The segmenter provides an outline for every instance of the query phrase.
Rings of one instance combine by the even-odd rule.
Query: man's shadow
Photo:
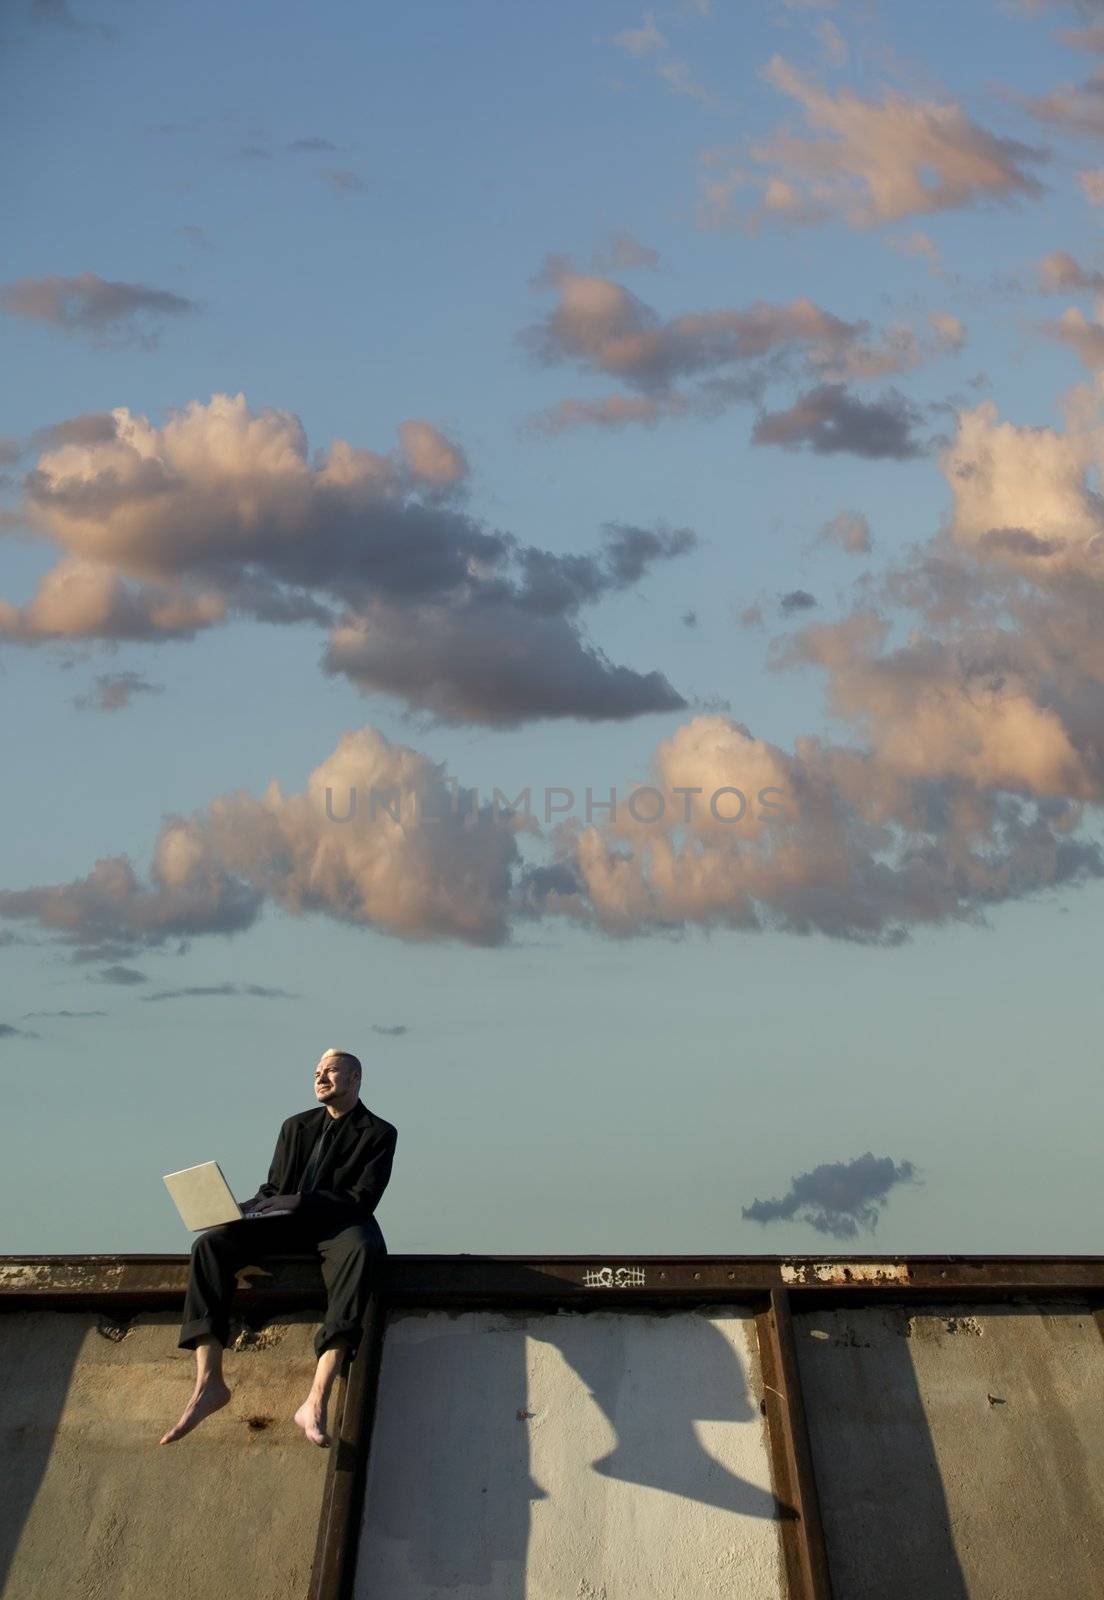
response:
[[[670,1313],[650,1313],[645,1316],[621,1313],[609,1319],[599,1339],[588,1332],[588,1316],[558,1317],[551,1333],[540,1330],[531,1336],[556,1345],[564,1359],[578,1375],[616,1434],[616,1444],[606,1455],[591,1463],[592,1469],[606,1477],[651,1488],[741,1515],[777,1519],[779,1511],[775,1496],[727,1470],[701,1443],[693,1424],[707,1422],[747,1423],[761,1414],[748,1396],[744,1373],[727,1339],[709,1319],[694,1316],[694,1345],[676,1365],[670,1358],[673,1343],[666,1341],[650,1353],[639,1348],[639,1332],[632,1325],[643,1320],[649,1333],[661,1332]]]
[[[703,1446],[695,1431],[696,1422],[759,1423],[759,1406],[749,1398],[743,1367],[728,1339],[711,1320],[682,1312],[680,1332],[663,1333],[671,1313],[618,1312],[596,1323],[594,1314],[491,1313],[476,1332],[469,1317],[401,1317],[392,1323],[385,1342],[359,1566],[365,1593],[391,1582],[400,1593],[419,1586],[427,1595],[466,1585],[483,1590],[487,1600],[519,1600],[525,1595],[532,1503],[549,1497],[532,1472],[531,1424],[544,1425],[528,1366],[550,1371],[535,1352],[527,1364],[527,1341],[554,1346],[600,1410],[616,1443],[596,1460],[578,1459],[577,1468],[747,1517],[777,1519],[781,1511],[772,1493],[732,1472]],[[558,1404],[578,1397],[557,1387],[553,1374],[554,1449],[574,1469],[570,1454],[582,1417],[555,1415]],[[691,1317],[693,1351],[682,1349]]]

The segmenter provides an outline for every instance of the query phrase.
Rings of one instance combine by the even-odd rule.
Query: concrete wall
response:
[[[799,1358],[836,1600],[1099,1600],[1104,1591],[1104,1363],[1100,1331],[1085,1305],[992,1306],[958,1304],[942,1307],[810,1311],[795,1318]]]
[[[625,1306],[586,1312],[393,1312],[387,1328],[355,1591],[358,1600],[782,1600],[779,1524],[773,1496],[753,1317],[746,1308],[656,1311]],[[836,1600],[1098,1600],[1104,1591],[1104,1355],[1100,1320],[1083,1303],[957,1303],[797,1310],[795,1334]],[[306,1445],[290,1419],[312,1376],[314,1313],[284,1314],[226,1355],[234,1402],[174,1447],[156,1444],[191,1392],[192,1357],[176,1349],[177,1313],[144,1314],[116,1328],[87,1312],[26,1310],[0,1315],[0,1597],[19,1600],[306,1600],[329,1456]]]
[[[394,1314],[386,1333],[356,1590],[367,1600],[667,1600],[676,1597],[770,1600],[783,1594],[778,1523],[772,1494],[754,1322],[745,1310],[728,1308],[697,1312]]]
[[[290,1418],[308,1388],[313,1368],[313,1318],[287,1319],[266,1328],[244,1350],[227,1352],[226,1373],[235,1395],[231,1405],[172,1447],[158,1447],[158,1438],[179,1415],[191,1391],[194,1359],[176,1347],[178,1315],[139,1316],[127,1329],[101,1329],[94,1313],[26,1312],[0,1316],[0,1594],[7,1600],[283,1600],[303,1600],[312,1566],[326,1455],[308,1445]]]

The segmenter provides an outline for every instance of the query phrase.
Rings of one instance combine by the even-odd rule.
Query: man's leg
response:
[[[193,1393],[178,1423],[161,1438],[160,1444],[174,1442],[227,1403],[231,1395],[222,1373],[222,1352],[229,1335],[229,1310],[235,1288],[237,1268],[283,1251],[309,1248],[302,1240],[293,1241],[281,1218],[272,1218],[257,1222],[235,1221],[204,1231],[193,1242],[183,1321],[177,1347],[196,1350],[196,1379]]]
[[[355,1355],[372,1286],[375,1261],[385,1253],[384,1237],[373,1218],[364,1223],[357,1223],[318,1243],[327,1298],[327,1316],[314,1341],[318,1361],[310,1393],[293,1417],[309,1441],[320,1446],[328,1446],[327,1411],[331,1388],[345,1354]]]
[[[173,1442],[189,1432],[209,1415],[225,1406],[231,1397],[231,1392],[225,1382],[222,1370],[222,1344],[212,1336],[204,1336],[195,1343],[196,1379],[193,1393],[178,1423],[161,1437],[160,1444]]]

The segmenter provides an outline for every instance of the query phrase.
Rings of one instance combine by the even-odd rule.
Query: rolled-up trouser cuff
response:
[[[320,1358],[325,1351],[336,1346],[343,1346],[347,1348],[351,1359],[355,1357],[359,1343],[361,1329],[338,1328],[328,1329],[323,1325],[314,1336],[314,1347],[316,1356]]]
[[[193,1350],[202,1338],[214,1336],[224,1346],[229,1342],[229,1326],[216,1327],[212,1318],[206,1317],[185,1322],[181,1327],[177,1348]]]

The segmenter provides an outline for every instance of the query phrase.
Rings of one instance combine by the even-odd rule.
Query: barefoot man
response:
[[[159,1442],[164,1445],[180,1438],[231,1399],[222,1371],[222,1353],[229,1334],[228,1314],[238,1268],[273,1255],[318,1251],[327,1295],[326,1317],[314,1340],[318,1362],[310,1393],[293,1417],[310,1443],[329,1446],[325,1420],[330,1390],[345,1351],[355,1352],[371,1285],[374,1259],[386,1252],[383,1237],[373,1213],[390,1178],[397,1129],[368,1110],[359,1099],[361,1064],[350,1052],[329,1049],[322,1056],[314,1072],[315,1109],[291,1117],[282,1125],[267,1182],[242,1207],[244,1218],[203,1231],[194,1242],[179,1347],[196,1350],[196,1387],[178,1423]]]

